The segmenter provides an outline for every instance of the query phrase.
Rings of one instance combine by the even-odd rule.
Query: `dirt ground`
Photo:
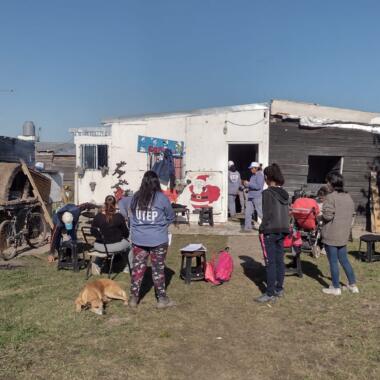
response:
[[[108,306],[106,316],[98,316],[87,311],[75,314],[73,302],[85,282],[84,272],[57,271],[56,266],[46,263],[46,254],[21,257],[9,264],[16,267],[5,268],[0,265],[0,378],[5,379],[189,379],[380,379],[380,304],[378,298],[380,287],[379,277],[380,263],[367,264],[356,259],[357,244],[351,246],[351,256],[361,292],[358,296],[344,292],[341,297],[329,297],[322,294],[321,288],[330,283],[328,267],[325,257],[316,260],[303,255],[303,267],[305,275],[302,279],[292,276],[286,278],[286,296],[272,306],[261,306],[252,301],[265,287],[265,275],[257,236],[233,236],[175,235],[167,260],[168,293],[179,305],[171,310],[160,311],[155,309],[155,298],[148,272],[144,286],[144,297],[137,311],[131,311],[119,301],[112,301]],[[234,258],[235,270],[231,282],[218,287],[202,282],[196,282],[186,285],[178,276],[180,261],[179,249],[189,242],[202,242],[208,249],[208,254],[229,245]],[[115,279],[128,290],[129,275],[122,273]]]

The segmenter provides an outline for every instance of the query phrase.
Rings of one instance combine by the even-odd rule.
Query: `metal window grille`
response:
[[[108,166],[108,145],[81,145],[81,166],[85,169],[99,169],[104,166]]]

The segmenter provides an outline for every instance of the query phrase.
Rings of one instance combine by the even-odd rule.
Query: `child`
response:
[[[284,183],[284,179],[278,164],[272,164],[264,169],[264,177],[268,188],[262,192],[263,206],[263,218],[260,227],[260,239],[262,246],[266,266],[267,288],[266,292],[254,301],[261,303],[266,303],[275,301],[277,297],[282,297],[284,292],[283,287],[285,273],[284,256],[284,249],[283,244],[285,236],[289,233],[289,194],[281,187]]]

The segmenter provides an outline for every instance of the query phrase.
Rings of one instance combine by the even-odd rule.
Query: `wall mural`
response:
[[[152,137],[144,136],[138,136],[138,140],[137,151],[141,153],[148,153],[155,150],[158,150],[167,148],[171,150],[174,156],[182,156],[184,151],[184,142]]]

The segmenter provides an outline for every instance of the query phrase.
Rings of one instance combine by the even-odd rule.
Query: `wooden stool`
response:
[[[204,223],[208,223],[210,226],[214,226],[213,215],[213,208],[211,207],[204,207],[200,209],[198,225],[202,226]]]
[[[205,251],[192,251],[194,252],[181,251],[182,258],[181,260],[180,277],[185,280],[185,284],[190,284],[191,281],[204,280],[205,276],[206,256]],[[196,266],[192,268],[192,261],[194,257],[196,260]]]
[[[375,244],[376,242],[380,242],[380,235],[368,234],[367,234],[360,237],[359,249],[359,253],[363,261],[365,261],[370,262],[380,260],[380,254],[376,252],[375,248]],[[361,246],[362,242],[366,243],[367,247],[366,252],[362,252],[361,250]]]

